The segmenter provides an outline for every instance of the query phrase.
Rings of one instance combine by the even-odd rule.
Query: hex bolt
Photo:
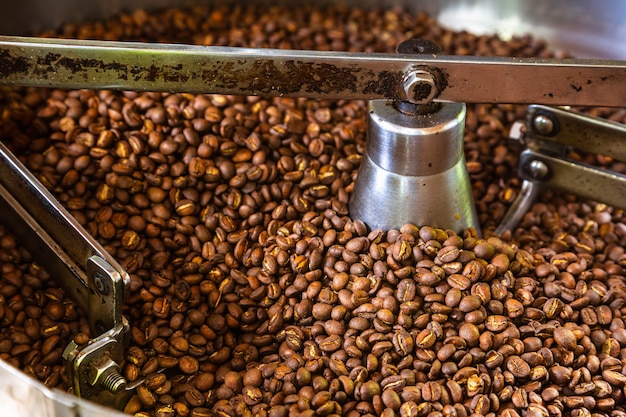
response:
[[[535,116],[533,120],[533,126],[536,130],[538,132],[543,135],[549,135],[553,133],[554,127],[554,123],[551,118],[543,114],[538,114],[540,115]]]
[[[411,70],[407,72],[403,79],[403,83],[404,91],[409,102],[417,104],[422,104],[429,103],[438,95],[438,89],[432,74],[427,71],[418,69],[419,70]]]
[[[121,375],[119,365],[108,357],[100,363],[89,363],[89,383],[93,386],[99,386],[107,390],[112,393],[116,394],[126,389],[127,385],[126,379]]]

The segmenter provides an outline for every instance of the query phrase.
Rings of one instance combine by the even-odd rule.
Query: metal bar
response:
[[[612,171],[603,170],[595,167],[550,156],[527,149],[520,154],[520,176],[525,180],[531,181],[546,187],[554,188],[592,200],[602,202],[619,208],[626,209],[626,176]],[[535,179],[528,175],[525,168],[535,161],[542,163],[548,168],[547,175],[540,179]]]
[[[80,225],[60,204],[48,190],[21,163],[4,145],[0,143],[0,214],[4,214],[7,227],[13,227],[27,248],[32,252],[38,262],[51,273],[55,274],[54,278],[66,291],[69,296],[87,313],[93,331],[97,334],[109,328],[118,321],[121,314],[121,304],[127,292],[130,280],[128,275],[112,256],[90,235]],[[119,305],[117,310],[102,312],[93,302],[102,293],[104,298],[111,296],[93,289],[93,296],[88,296],[90,277],[86,274],[94,272],[88,262],[92,256],[100,258],[116,272],[122,283],[123,291],[117,293]],[[100,321],[104,325],[97,325]]]
[[[550,142],[585,151],[611,157],[621,161],[626,161],[626,125],[599,118],[560,109],[543,106],[529,106],[527,114],[527,123],[532,133],[529,142],[540,148],[550,146]],[[552,126],[552,131],[544,135],[536,126],[537,117],[547,117]]]
[[[0,84],[12,86],[33,86],[75,89],[79,88],[275,96],[339,99],[378,99],[407,100],[402,78],[411,70],[425,70],[434,76],[439,92],[435,100],[477,103],[533,103],[556,105],[623,106],[626,95],[626,61],[448,56],[334,52],[236,48],[228,47],[49,39],[0,36]]]
[[[68,296],[73,299],[81,310],[88,311],[89,306],[88,299],[87,278],[81,266],[76,263],[46,232],[21,205],[4,186],[0,185],[0,216],[5,220],[5,224],[20,240],[37,262],[43,266],[49,274],[51,274],[60,285]]]

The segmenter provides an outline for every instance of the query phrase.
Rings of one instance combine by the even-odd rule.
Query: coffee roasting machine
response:
[[[463,153],[465,103],[530,104],[526,120],[515,124],[510,137],[520,148],[519,176],[523,179],[523,188],[497,232],[502,232],[515,226],[544,188],[554,188],[626,209],[626,176],[588,166],[564,158],[571,147],[626,161],[626,126],[577,114],[558,106],[624,106],[626,94],[626,28],[623,24],[626,5],[618,1],[591,2],[573,1],[438,1],[404,2],[407,7],[428,12],[449,27],[477,33],[498,32],[505,36],[529,32],[581,58],[573,59],[518,59],[442,55],[435,44],[412,38],[400,44],[396,54],[349,53],[91,41],[21,37],[24,32],[57,26],[63,22],[105,17],[127,7],[164,7],[168,1],[108,2],[55,1],[53,7],[45,1],[29,0],[9,5],[0,32],[0,85],[100,89],[368,100],[368,144],[349,207],[351,217],[363,220],[370,228],[390,229],[409,222],[459,230],[471,227],[480,232]],[[23,219],[14,225],[19,236],[37,236],[28,249],[49,262],[44,265],[86,314],[95,339],[83,347],[72,343],[63,353],[73,376],[75,396],[47,388],[0,360],[0,410],[13,410],[13,415],[65,416],[100,416],[121,415],[100,404],[120,408],[135,388],[118,373],[128,335],[128,324],[121,311],[129,287],[129,277],[120,265],[80,226],[4,146],[0,152],[0,209],[4,219]]]

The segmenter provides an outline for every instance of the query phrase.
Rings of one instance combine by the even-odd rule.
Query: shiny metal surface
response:
[[[478,103],[535,103],[555,105],[621,106],[626,95],[626,61],[608,60],[552,59],[388,54],[306,51],[239,48],[208,46],[69,40],[19,37],[0,37],[0,85],[26,86],[204,93],[345,99],[389,99],[421,103],[431,101]],[[406,77],[415,78],[416,71],[428,74],[437,88],[419,88],[424,82],[413,82],[406,88]]]
[[[626,176],[612,171],[604,170],[534,151],[529,149],[520,154],[520,174],[524,179],[535,182],[549,188],[553,188],[591,200],[605,203],[618,208],[626,209]],[[548,174],[543,178],[532,178],[532,172],[527,172],[528,166],[535,162],[539,162],[547,166]]]
[[[541,148],[547,146],[544,142],[549,142],[559,146],[565,146],[587,151],[593,153],[607,155],[621,161],[626,161],[626,128],[623,124],[562,109],[536,105],[528,107],[526,118],[526,124],[531,127],[525,140],[530,148]],[[552,130],[550,131],[537,126],[537,119],[546,118],[551,121]]]
[[[126,296],[130,280],[129,276],[114,258],[89,234],[85,230],[38,180],[19,161],[4,145],[0,143],[0,207],[4,219],[12,219],[6,227],[14,228],[23,236],[30,236],[23,241],[29,250],[54,277],[67,293],[90,318],[90,326],[93,333],[97,335],[115,326],[120,321],[122,304]],[[122,293],[119,300],[105,300],[100,297],[108,295],[89,290],[89,271],[90,259],[94,256],[103,260],[116,274],[121,284]],[[99,310],[98,304],[106,307]]]
[[[361,220],[373,229],[399,228],[406,223],[435,226],[460,231],[468,227],[479,229],[462,147],[465,115],[465,105],[458,103],[445,103],[435,114],[419,115],[407,115],[396,110],[391,102],[379,100],[369,102],[368,146],[362,162],[349,205],[350,216]]]
[[[535,105],[528,108],[526,124],[530,127],[523,139],[526,149],[520,154],[519,169],[520,177],[549,188],[554,188],[617,207],[626,209],[626,175],[587,165],[566,158],[566,152],[571,148],[592,153],[601,154],[622,161],[626,161],[626,125],[561,109]],[[552,130],[543,129],[541,124],[537,125],[537,120],[543,118],[550,119]]]
[[[442,1],[432,0],[418,3],[408,0],[414,5],[428,11],[447,27],[456,30],[464,30],[477,34],[487,34],[496,33],[505,39],[529,33],[535,38],[547,41],[551,47],[571,53],[578,57],[626,59],[626,26],[623,22],[626,16],[626,2],[619,0],[602,0],[598,1],[576,0],[552,0],[548,1],[538,0],[482,0]]]
[[[121,374],[120,365],[124,359],[124,354],[130,325],[123,319],[117,325],[92,340],[85,346],[77,346],[73,341],[68,345],[63,354],[64,359],[68,361],[68,372],[73,384],[73,393],[83,399],[93,401],[113,408],[122,409],[134,392],[130,389],[126,380]]]
[[[369,107],[367,154],[374,163],[383,169],[400,175],[419,176],[426,176],[440,173],[454,166],[463,156],[462,139],[463,124],[465,119],[465,106],[458,103],[442,105],[440,109],[433,114],[419,115],[404,114],[396,109],[393,103],[379,100],[370,102]]]

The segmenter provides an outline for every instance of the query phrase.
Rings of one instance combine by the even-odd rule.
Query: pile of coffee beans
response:
[[[511,122],[524,118],[525,107],[508,105],[469,105],[464,149],[483,234],[408,224],[390,231],[370,230],[357,219],[350,219],[347,206],[366,143],[366,102],[205,95],[3,88],[0,92],[0,136],[76,218],[129,271],[131,292],[123,312],[131,324],[130,343],[121,372],[130,382],[146,378],[124,409],[134,416],[430,416],[624,416],[625,412],[626,300],[624,211],[547,190],[514,231],[496,237],[494,231],[521,188],[516,173],[517,153],[506,146]],[[65,26],[45,36],[299,49],[392,52],[403,41],[416,36],[437,42],[446,54],[555,57],[543,42],[528,36],[509,40],[449,31],[423,13],[352,8],[223,6],[121,14],[107,21]],[[82,345],[91,337],[84,316],[9,231],[0,226],[0,357],[53,388],[70,389],[61,353],[71,339]],[[593,109],[594,114],[624,122],[624,110]],[[573,155],[586,162],[620,167],[607,157]]]

